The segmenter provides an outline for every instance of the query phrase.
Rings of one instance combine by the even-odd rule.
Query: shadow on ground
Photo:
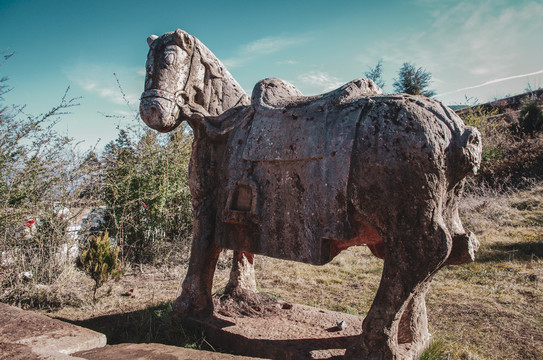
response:
[[[538,241],[531,241],[527,242],[525,241],[513,243],[495,243],[487,247],[484,252],[477,256],[477,262],[484,262],[509,261],[517,260],[518,261],[528,261],[536,259],[543,259],[543,240]]]
[[[254,339],[219,331],[220,328],[229,327],[235,324],[216,318],[217,326],[215,335],[212,326],[210,334],[204,335],[202,327],[196,326],[185,327],[173,320],[170,303],[164,303],[159,305],[128,313],[105,315],[77,321],[59,318],[61,320],[105,334],[109,345],[113,345],[125,343],[154,343],[234,354],[249,356],[262,356],[276,358],[283,358],[290,356],[311,359],[314,351],[323,351],[325,356],[320,358],[331,360],[338,360],[344,357],[331,353],[329,349],[344,349],[357,340],[360,335],[355,335],[325,338],[308,338],[277,340]],[[335,327],[326,330],[330,333],[338,332]]]
[[[61,320],[96,331],[105,334],[109,345],[124,343],[155,343],[208,350],[213,350],[206,343],[201,333],[187,330],[182,326],[174,321],[171,315],[171,303],[164,303],[159,305],[132,312],[100,316],[78,321],[59,318]]]

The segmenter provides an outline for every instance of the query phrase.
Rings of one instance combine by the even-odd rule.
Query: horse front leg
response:
[[[414,359],[429,345],[429,336],[427,326],[425,295],[432,277],[441,266],[450,252],[451,241],[444,225],[435,212],[430,209],[427,211],[414,211],[414,213],[434,214],[434,218],[421,220],[411,219],[409,223],[409,214],[398,217],[405,225],[400,224],[384,239],[385,251],[383,272],[379,288],[371,308],[363,323],[363,330],[360,339],[347,350],[345,359],[372,359],[377,360],[406,359]]]
[[[193,226],[193,231],[191,251],[188,270],[182,286],[182,291],[180,295],[174,302],[172,307],[175,316],[182,319],[191,316],[201,317],[213,314],[212,288],[213,278],[217,263],[221,250],[215,244],[215,215],[212,204],[202,203],[194,210],[195,215]]]

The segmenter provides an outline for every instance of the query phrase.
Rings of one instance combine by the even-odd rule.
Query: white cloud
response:
[[[277,53],[301,44],[307,42],[310,38],[303,36],[290,36],[286,37],[282,36],[268,36],[243,45],[239,49],[237,53],[234,57],[221,60],[228,68],[234,68],[259,58],[259,57],[272,54]]]
[[[269,36],[249,43],[242,46],[241,52],[247,54],[269,54],[280,51],[286,48],[291,47],[300,43],[303,42],[303,39],[294,37],[279,37]]]
[[[313,91],[311,92],[318,92],[334,90],[345,83],[340,79],[325,72],[319,71],[308,71],[310,72],[303,73],[298,76],[298,80],[304,84],[309,86]]]
[[[299,63],[299,62],[295,60],[292,60],[288,59],[290,60],[286,60],[278,61],[277,64],[280,65],[294,65]]]
[[[125,105],[126,101],[123,97],[123,91],[126,99],[133,106],[138,103],[141,89],[143,86],[143,76],[141,72],[141,68],[122,68],[124,67],[108,64],[94,64],[82,62],[69,67],[65,67],[63,71],[67,78],[88,93],[99,97],[111,103],[118,105]],[[117,82],[114,72],[119,80],[121,88]]]
[[[444,52],[440,58],[447,59],[442,56],[447,56],[453,61],[457,61],[464,65],[476,75],[499,76],[514,72],[512,68],[530,54],[531,49],[522,46],[522,42],[528,38],[537,39],[530,33],[536,29],[543,31],[540,20],[543,15],[543,4],[517,2],[512,4],[500,2],[480,2],[464,1],[449,11],[449,21],[445,24],[441,24],[436,18],[434,37],[426,40],[434,42],[440,39],[448,45],[442,47]],[[480,71],[486,67],[487,71]]]
[[[238,57],[234,58],[231,58],[221,59],[221,62],[229,69],[239,67],[246,63],[247,59],[241,58],[242,57]]]
[[[421,10],[428,16],[425,24],[418,24],[412,29],[406,29],[405,34],[384,39],[359,57],[365,64],[374,59],[384,58],[386,80],[388,85],[403,62],[408,61],[424,68],[442,81],[432,83],[442,95],[461,88],[468,92],[473,88],[469,84],[485,84],[488,94],[487,99],[497,90],[488,85],[506,86],[506,82],[491,82],[495,79],[503,79],[515,74],[531,73],[540,69],[543,55],[543,48],[539,46],[541,33],[543,35],[543,3],[519,0],[514,2],[501,0],[479,1],[417,0]],[[425,31],[421,31],[421,26],[426,26]],[[504,93],[516,91],[512,89]],[[487,101],[484,97],[479,100]]]
[[[538,71],[526,74],[523,74],[511,76],[503,78],[495,79],[488,81],[484,82],[484,83],[467,87],[466,87],[445,93],[437,95],[435,96],[438,97],[443,96],[464,91],[478,88],[490,85],[517,79],[527,77],[543,74],[543,69]]]

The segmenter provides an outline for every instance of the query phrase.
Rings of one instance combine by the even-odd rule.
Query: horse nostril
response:
[[[155,106],[151,106],[149,109],[150,117],[153,118],[159,117],[158,116],[158,110]]]

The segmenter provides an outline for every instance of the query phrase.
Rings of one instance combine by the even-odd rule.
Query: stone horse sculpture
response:
[[[384,95],[371,80],[355,80],[328,94],[305,97],[293,86],[279,79],[266,79],[256,84],[251,100],[222,64],[199,40],[183,31],[148,37],[147,74],[140,109],[142,119],[151,127],[162,132],[169,132],[185,120],[195,132],[189,177],[194,209],[194,227],[190,263],[181,294],[174,304],[174,312],[181,317],[210,315],[213,311],[211,287],[217,259],[222,248],[234,249],[234,262],[227,291],[240,293],[256,291],[253,266],[253,253],[316,264],[326,263],[342,250],[354,245],[367,245],[375,255],[385,260],[381,282],[371,308],[363,323],[361,338],[347,350],[346,358],[367,359],[412,359],[429,344],[425,296],[434,274],[444,265],[465,263],[473,260],[478,243],[473,234],[465,232],[458,215],[458,203],[466,176],[477,172],[481,159],[481,136],[475,128],[465,126],[460,118],[448,108],[429,98],[404,94]]]

